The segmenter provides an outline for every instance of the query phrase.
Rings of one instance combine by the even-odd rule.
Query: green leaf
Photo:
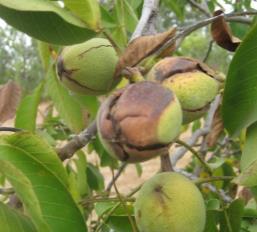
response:
[[[208,210],[206,214],[206,221],[205,228],[204,232],[218,232],[217,225],[217,220],[218,222],[217,216],[218,218],[218,213],[217,211],[209,210]]]
[[[249,25],[245,24],[242,24],[234,22],[230,22],[230,26],[232,30],[234,36],[239,37],[237,38],[243,39],[249,30]]]
[[[112,216],[108,218],[107,223],[109,229],[111,229],[116,232],[129,232],[133,231],[133,229],[127,216]]]
[[[127,36],[125,20],[125,5],[124,1],[116,1],[116,3],[114,6],[114,11],[113,13],[116,24],[116,28],[112,30],[112,34],[113,38],[120,48],[124,48],[126,46],[127,42]]]
[[[129,2],[127,0],[123,0],[124,4],[124,19],[126,27],[127,30],[132,33],[135,29],[136,26],[138,22],[138,19],[136,14],[134,10],[131,6]]]
[[[88,163],[87,168],[87,172],[86,170],[87,176],[87,181],[90,188],[97,191],[100,191],[104,189],[104,179],[102,175],[99,171],[98,168],[90,163]]]
[[[242,150],[242,154],[240,164],[241,168],[244,172],[248,166],[256,160],[257,160],[257,122],[253,124],[247,129],[245,142],[244,146]]]
[[[171,9],[176,15],[180,21],[183,21],[184,20],[184,16],[185,4],[188,2],[184,0],[165,0],[163,1],[165,5]]]
[[[208,210],[219,210],[220,208],[220,201],[217,199],[213,198],[213,199],[208,200],[206,204],[207,211]]]
[[[80,212],[69,191],[68,186],[68,179],[67,174],[56,154],[53,149],[46,144],[42,139],[29,133],[19,133],[9,136],[3,137],[0,142],[0,171],[3,173],[14,188],[19,198],[20,198],[38,231],[42,232],[53,231],[73,231],[74,227],[77,231],[86,232],[86,226],[83,217]]]
[[[241,199],[236,199],[238,200],[234,200],[230,205],[228,209],[225,209],[227,214],[227,221],[226,219],[225,212],[222,212],[221,215],[220,227],[220,231],[225,232],[231,232],[231,231],[235,232],[239,232],[242,218],[244,210],[244,201]],[[233,230],[230,230],[230,226],[231,228]]]
[[[214,170],[220,167],[224,164],[225,160],[225,158],[215,156],[208,162],[208,166],[213,170]]]
[[[87,28],[85,24],[79,19],[74,16],[68,11],[60,7],[59,5],[49,1],[41,0],[27,0],[25,5],[23,1],[17,0],[0,0],[0,17],[4,19],[7,23],[19,30],[39,40],[54,44],[65,45],[79,43],[91,38],[97,34],[95,32]]]
[[[80,150],[76,153],[78,158],[79,159],[75,159],[75,163],[77,171],[77,181],[79,192],[81,196],[87,195],[89,192],[89,187],[87,181],[87,171],[86,173],[87,167],[87,162],[85,153]]]
[[[42,65],[45,71],[47,71],[49,67],[51,54],[50,49],[50,45],[44,42],[38,41],[37,40],[38,51]]]
[[[113,158],[104,148],[101,142],[100,141],[98,134],[95,139],[91,141],[91,144],[98,155],[100,159],[100,165],[103,167],[107,167],[118,168],[118,163],[117,159]]]
[[[126,205],[126,209],[124,209],[124,206],[118,202],[116,201],[107,201],[103,202],[97,202],[95,205],[95,210],[97,215],[100,216],[101,216],[114,208],[115,208],[114,212],[112,212],[112,215],[117,216],[126,216],[129,212],[132,216],[134,211],[133,206],[131,202],[127,202]]]
[[[74,93],[71,93],[71,97],[72,96],[79,102],[81,106],[87,109],[90,114],[90,119],[94,119],[96,117],[98,109],[100,105],[100,104],[96,96],[82,95]]]
[[[70,9],[73,13],[81,19],[91,28],[95,30],[99,30],[101,27],[101,16],[100,11],[99,4],[97,0],[64,0],[65,6]]]
[[[113,202],[108,201],[104,202],[97,202],[95,205],[95,209],[96,213],[98,216],[102,216],[102,215],[110,210],[117,205],[117,202]]]
[[[16,113],[15,123],[15,127],[20,128],[34,132],[36,128],[36,122],[38,105],[39,105],[44,85],[43,81],[33,92],[31,95],[28,95],[24,97],[20,103]]]
[[[257,62],[257,55],[256,57],[257,49],[257,25],[256,23],[250,32],[246,37],[237,50],[235,55],[230,65],[226,82],[225,86],[222,110],[222,114],[225,127],[231,135],[235,135],[239,133],[243,128],[248,126],[257,120],[257,74],[256,70]]]
[[[15,232],[19,231],[30,232],[36,232],[36,228],[28,217],[13,209],[0,202],[0,232]]]
[[[135,166],[137,173],[138,177],[142,177],[141,176],[143,172],[143,169],[141,164],[140,163],[136,163]]]
[[[57,78],[56,73],[54,69],[54,67],[52,67],[51,69],[50,67],[47,77],[47,90],[54,103],[55,106],[60,115],[68,126],[71,129],[75,132],[79,132],[84,129],[86,128],[88,121],[88,113],[84,106],[83,108],[81,105],[74,96],[70,94],[68,90],[61,84]]]
[[[234,183],[248,187],[250,187],[257,186],[257,160],[256,160],[248,166],[240,175],[233,180]]]
[[[243,217],[248,218],[257,218],[257,214],[256,203],[254,199],[251,199],[247,204],[244,209],[244,212]]]
[[[233,181],[238,184],[250,187],[251,186],[256,186],[257,184],[257,142],[256,144],[257,138],[257,122],[253,124],[247,129],[246,138],[246,140],[243,148],[242,153],[240,164],[241,165],[242,173]]]

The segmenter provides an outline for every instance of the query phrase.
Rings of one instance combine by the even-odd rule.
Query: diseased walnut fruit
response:
[[[216,73],[206,65],[196,60],[190,58],[182,57],[170,57],[162,60],[155,64],[148,74],[147,79],[152,81],[156,81],[164,85],[174,91],[180,102],[183,112],[183,123],[187,123],[199,118],[203,116],[204,114],[209,108],[210,103],[213,101],[219,90],[219,82],[215,78]]]
[[[206,215],[206,211],[203,197],[197,187],[188,179],[181,174],[168,172],[158,174],[146,181],[139,191],[138,195],[134,204],[135,218],[140,232],[203,232],[205,225]]]
[[[158,155],[166,154],[168,150],[168,146],[177,136],[179,134],[182,121],[182,113],[180,105],[175,95],[167,88],[157,83],[145,81],[130,85],[125,88],[118,91],[106,99],[104,103],[100,107],[97,118],[97,122],[98,132],[102,143],[108,152],[113,156],[122,161],[133,162],[139,162],[147,160]]]
[[[114,79],[114,73],[116,65],[118,61],[118,57],[114,49],[110,43],[107,39],[98,38],[94,38],[83,43],[77,44],[70,46],[65,47],[60,54],[57,61],[57,72],[59,77],[61,81],[68,89],[72,91],[80,94],[95,95],[101,95],[107,93],[111,90],[118,84],[119,80],[118,78]]]

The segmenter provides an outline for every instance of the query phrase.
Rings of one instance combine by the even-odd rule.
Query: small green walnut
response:
[[[192,182],[181,174],[168,172],[158,174],[146,181],[139,191],[139,192],[134,205],[135,216],[136,222],[140,232],[203,232],[205,226],[206,216],[206,211],[204,201],[200,191],[198,189]]]
[[[183,123],[188,123],[194,120],[199,118],[204,115],[208,109],[211,102],[213,101],[219,90],[219,82],[215,79],[216,73],[206,65],[196,60],[190,58],[182,57],[170,57],[164,59],[155,64],[148,74],[147,78],[150,80],[159,82],[173,90],[176,95],[180,101],[183,112]]]
[[[158,155],[166,154],[170,143],[176,138],[180,131],[182,120],[182,111],[179,103],[172,91],[158,83],[143,81],[128,86],[115,92],[105,100],[98,111],[97,120],[98,133],[102,143],[106,150],[113,156],[123,161],[130,162],[139,162],[147,160]]]
[[[107,93],[115,87],[118,83],[120,79],[114,77],[115,68],[118,61],[118,57],[114,49],[110,43],[107,39],[99,38],[94,38],[83,43],[77,44],[70,46],[65,47],[62,51],[58,57],[57,64],[57,72],[59,77],[61,81],[68,89],[72,91],[80,94],[95,95],[101,95]]]

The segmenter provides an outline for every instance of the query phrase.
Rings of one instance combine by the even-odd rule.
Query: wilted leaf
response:
[[[127,67],[133,67],[139,63],[141,61],[148,56],[152,54],[158,49],[166,42],[172,38],[175,34],[176,33],[176,29],[175,28],[171,28],[171,29],[165,32],[154,35],[146,36],[142,36],[135,39],[129,44],[124,53],[120,58],[118,63],[116,67],[115,75],[116,77],[120,75],[122,70]]]
[[[9,119],[13,118],[15,115],[16,109],[21,97],[21,89],[19,85],[12,81],[10,81],[4,85],[0,87],[0,123],[2,123]]]
[[[214,146],[216,143],[218,139],[224,128],[223,123],[220,112],[220,108],[218,108],[215,113],[214,118],[212,124],[210,133],[208,134],[206,138],[207,144],[210,147]]]
[[[213,39],[218,45],[227,50],[231,51],[235,51],[238,46],[240,45],[241,41],[240,39],[232,35],[232,34],[231,30],[229,26],[226,22],[223,16],[222,16],[218,18],[211,24],[211,32]],[[214,12],[214,16],[219,16],[217,15],[223,14],[223,11],[219,10]]]

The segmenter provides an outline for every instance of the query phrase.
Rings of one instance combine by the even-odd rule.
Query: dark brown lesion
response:
[[[119,97],[116,98],[112,100],[114,101],[110,104],[109,112],[106,119],[111,121],[112,127],[112,138],[108,141],[110,142],[115,146],[119,147],[119,150],[123,151],[121,155],[120,153],[120,159],[121,157],[122,161],[126,161],[128,160],[130,156],[126,151],[126,147],[127,147],[140,151],[158,150],[167,146],[167,144],[152,144],[144,146],[137,146],[132,144],[123,136],[122,131],[120,124],[120,121],[116,120],[114,116],[113,115],[115,111],[116,105],[115,103],[118,101]],[[138,116],[133,116],[136,117],[140,117],[140,115],[136,115]]]
[[[159,185],[155,186],[153,190],[158,200],[161,204],[163,208],[166,208],[167,206],[165,202],[165,198],[169,200],[171,200],[171,197],[165,193],[165,192],[162,185]]]
[[[164,59],[157,64],[154,71],[155,79],[157,81],[161,82],[168,78],[172,78],[173,75],[181,73],[189,72],[200,71],[210,76],[210,78],[213,78],[218,81],[220,79],[216,78],[217,75],[215,71],[205,64],[198,60],[187,57],[170,57]]]
[[[118,102],[119,102],[121,97],[127,89],[122,89],[120,93],[109,97],[109,98],[103,107],[103,112],[100,113],[105,116],[100,120],[102,120],[101,124],[109,126],[102,128],[101,132],[105,140],[110,144],[117,155],[122,161],[127,161],[131,158],[128,151],[136,151],[137,153],[146,154],[156,151],[157,155],[160,150],[168,148],[169,144],[156,143],[150,144],[145,141],[145,145],[140,145],[132,143],[124,134],[121,124],[125,119],[136,118],[144,118],[153,117],[152,121],[158,121],[158,118],[162,111],[171,100],[173,96],[168,94],[169,95],[167,100],[165,103],[161,103],[157,106],[151,106],[151,101],[147,105],[154,108],[154,110],[150,111],[150,115],[144,112],[144,110],[139,112],[127,111],[129,112],[123,112]],[[135,94],[138,96],[132,96],[128,95],[125,97],[129,100],[133,97],[138,98],[143,96]],[[140,128],[135,128],[131,131],[137,134],[136,130],[140,130]],[[149,99],[138,99],[138,101],[144,101],[148,102]],[[130,109],[131,109],[129,105],[125,104],[126,102],[121,103]],[[117,116],[117,111],[121,112],[122,111],[121,115]],[[150,84],[157,85],[152,83]],[[141,105],[145,105],[145,103]]]

